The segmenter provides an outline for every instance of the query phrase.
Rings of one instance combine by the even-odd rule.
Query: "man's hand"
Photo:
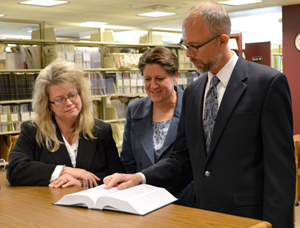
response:
[[[123,174],[115,173],[115,174],[107,176],[103,179],[104,184],[106,184],[106,185],[105,189],[109,189],[112,187],[118,186],[118,189],[121,190],[138,185],[142,183],[142,177],[138,174]]]

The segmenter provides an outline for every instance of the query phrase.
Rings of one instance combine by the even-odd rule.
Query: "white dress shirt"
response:
[[[231,58],[222,69],[218,72],[216,76],[218,77],[220,81],[217,86],[218,96],[218,108],[219,108],[224,94],[231,75],[236,64],[238,60],[238,56],[237,55],[233,50],[233,54]],[[210,72],[208,72],[208,79],[205,90],[205,93],[203,105],[206,105],[205,104],[206,99],[206,95],[208,91],[210,86],[210,82],[214,74]],[[204,110],[204,106],[203,106],[203,110]]]
[[[68,142],[63,135],[62,135],[64,142],[70,157],[73,167],[76,167],[76,162],[78,147],[78,138],[71,146]],[[57,165],[51,176],[50,182],[51,182],[58,178],[60,174],[61,173],[64,166],[62,165]]]

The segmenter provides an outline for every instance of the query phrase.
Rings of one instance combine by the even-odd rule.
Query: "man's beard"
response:
[[[190,61],[193,62],[199,62],[203,65],[201,66],[196,66],[196,70],[201,73],[206,73],[213,70],[219,62],[221,58],[221,54],[219,53],[217,53],[217,55],[215,59],[207,63],[204,63],[204,62],[200,60],[201,61],[191,58]]]

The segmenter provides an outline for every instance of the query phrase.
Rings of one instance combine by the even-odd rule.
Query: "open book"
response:
[[[118,190],[117,187],[112,188],[107,190],[104,189],[105,185],[104,184],[99,186],[86,190],[80,192],[64,195],[60,200],[55,203],[55,205],[76,206],[86,207],[90,209],[111,210],[135,214],[144,215],[148,213],[173,202],[177,200],[173,195],[163,188],[161,188],[145,184],[143,184],[130,188],[122,190]]]

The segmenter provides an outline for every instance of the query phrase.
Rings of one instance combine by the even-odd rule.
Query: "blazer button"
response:
[[[142,162],[139,162],[139,166],[142,167]]]
[[[209,171],[205,171],[205,176],[208,177],[210,176],[210,172]]]

